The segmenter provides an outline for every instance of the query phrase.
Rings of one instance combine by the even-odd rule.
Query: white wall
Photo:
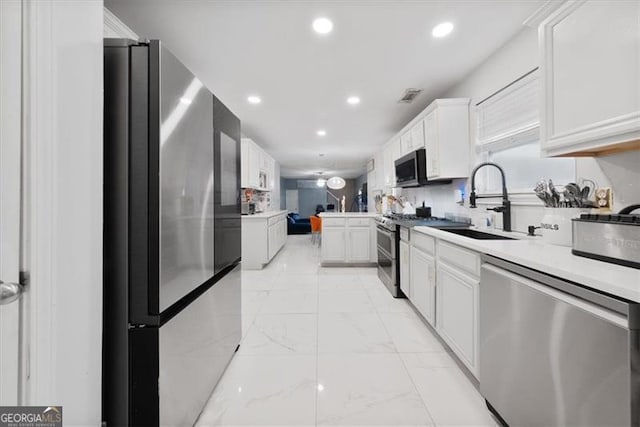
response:
[[[24,78],[25,160],[25,270],[31,275],[24,302],[27,306],[27,353],[29,377],[21,399],[28,405],[63,405],[65,426],[98,426],[101,421],[102,311],[102,224],[103,148],[102,143],[103,93],[103,8],[102,1],[51,1],[25,0],[23,4],[25,74]]]
[[[499,49],[474,71],[453,87],[443,92],[438,98],[471,97],[470,124],[470,149],[472,162],[470,170],[476,162],[474,145],[476,130],[475,105],[517,78],[534,69],[539,64],[537,30],[525,26],[522,31]],[[611,186],[614,191],[614,210],[618,210],[627,205],[640,202],[640,152],[632,152],[605,157],[578,159],[576,167],[577,178],[593,178],[599,186]],[[456,189],[466,187],[467,201],[469,188],[467,180],[461,179],[447,185],[401,190],[401,194],[410,200],[419,204],[423,201],[432,206],[434,215],[443,216],[445,212],[464,214],[473,218],[475,224],[482,225],[488,215],[494,216],[500,225],[501,216],[486,212],[485,208],[471,209],[456,204],[454,194]],[[538,224],[542,214],[542,205],[535,206],[530,203],[522,205],[517,200],[513,202],[512,224],[514,230],[526,232],[528,225]],[[531,188],[535,187],[535,182],[531,182]]]

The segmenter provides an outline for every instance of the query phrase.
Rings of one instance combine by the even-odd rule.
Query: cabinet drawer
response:
[[[345,224],[345,219],[343,218],[322,218],[322,226],[325,227],[337,227],[344,226]]]
[[[430,254],[435,254],[435,238],[426,235],[419,232],[412,231],[411,234],[411,245],[421,250]]]
[[[268,225],[270,226],[276,224],[284,219],[284,217],[280,215],[276,216],[274,216],[269,218],[268,221]]]
[[[438,244],[438,259],[444,261],[450,265],[460,268],[476,277],[480,276],[481,261],[480,254],[475,252],[447,242],[439,241]]]
[[[354,226],[369,226],[370,224],[370,219],[368,218],[350,218],[348,219],[347,220],[347,226],[351,227]]]

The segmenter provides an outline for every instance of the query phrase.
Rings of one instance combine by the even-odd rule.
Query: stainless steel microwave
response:
[[[395,165],[396,185],[400,187],[413,187],[427,184],[426,157],[426,150],[422,148],[408,154],[396,160],[395,161]]]

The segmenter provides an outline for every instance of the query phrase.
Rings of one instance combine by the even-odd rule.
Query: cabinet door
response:
[[[346,229],[343,227],[323,227],[322,234],[321,252],[323,261],[329,261],[344,262],[346,259]]]
[[[435,282],[436,278],[435,269],[435,262],[434,258],[411,246],[410,253],[410,278],[411,300],[414,305],[431,326],[435,326]]]
[[[348,253],[347,260],[349,262],[369,262],[370,256],[370,227],[351,227],[347,228],[347,249]]]
[[[384,185],[387,189],[393,187],[393,183],[395,176],[395,170],[392,157],[393,156],[392,152],[392,148],[390,145],[385,148],[383,153],[384,159],[384,178],[385,180]]]
[[[438,123],[437,110],[435,110],[427,115],[424,120],[424,136],[426,152],[427,168],[427,177],[429,178],[438,177],[440,173],[439,147],[439,138]]]
[[[400,139],[401,149],[401,154],[403,155],[408,153],[412,151],[412,138],[410,130],[402,134]]]
[[[540,30],[542,55],[543,110],[541,114],[541,141],[543,150],[552,155],[580,152],[598,151],[612,145],[638,139],[640,134],[640,2],[621,0],[568,2],[543,24]]]
[[[419,122],[414,125],[411,129],[411,140],[412,150],[417,150],[424,147],[425,145],[424,121],[425,120],[420,120]]]
[[[260,150],[251,142],[248,147],[248,153],[249,165],[248,174],[249,186],[252,188],[258,188],[259,186],[260,158]]]
[[[381,151],[376,154],[375,159],[374,165],[375,169],[375,175],[376,175],[375,179],[376,189],[383,189],[385,181],[384,180],[384,153],[385,152]]]
[[[246,188],[250,187],[249,172],[250,165],[249,162],[249,142],[243,139],[241,142],[241,187]]]
[[[477,376],[478,332],[478,322],[479,318],[478,307],[478,300],[479,282],[472,278],[439,261],[437,272],[437,329],[442,337],[471,371]]]
[[[273,224],[268,227],[268,256],[269,260],[272,259],[275,254],[278,250],[278,228],[277,224]]]
[[[411,297],[410,280],[410,248],[408,243],[400,240],[400,249],[399,253],[400,263],[400,288],[405,295],[409,298]]]

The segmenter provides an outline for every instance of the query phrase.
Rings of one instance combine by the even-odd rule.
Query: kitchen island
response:
[[[323,212],[319,214],[322,221],[322,237],[321,260],[322,266],[375,266],[377,262],[377,247],[376,228],[374,220],[378,215],[374,213],[352,212]]]

